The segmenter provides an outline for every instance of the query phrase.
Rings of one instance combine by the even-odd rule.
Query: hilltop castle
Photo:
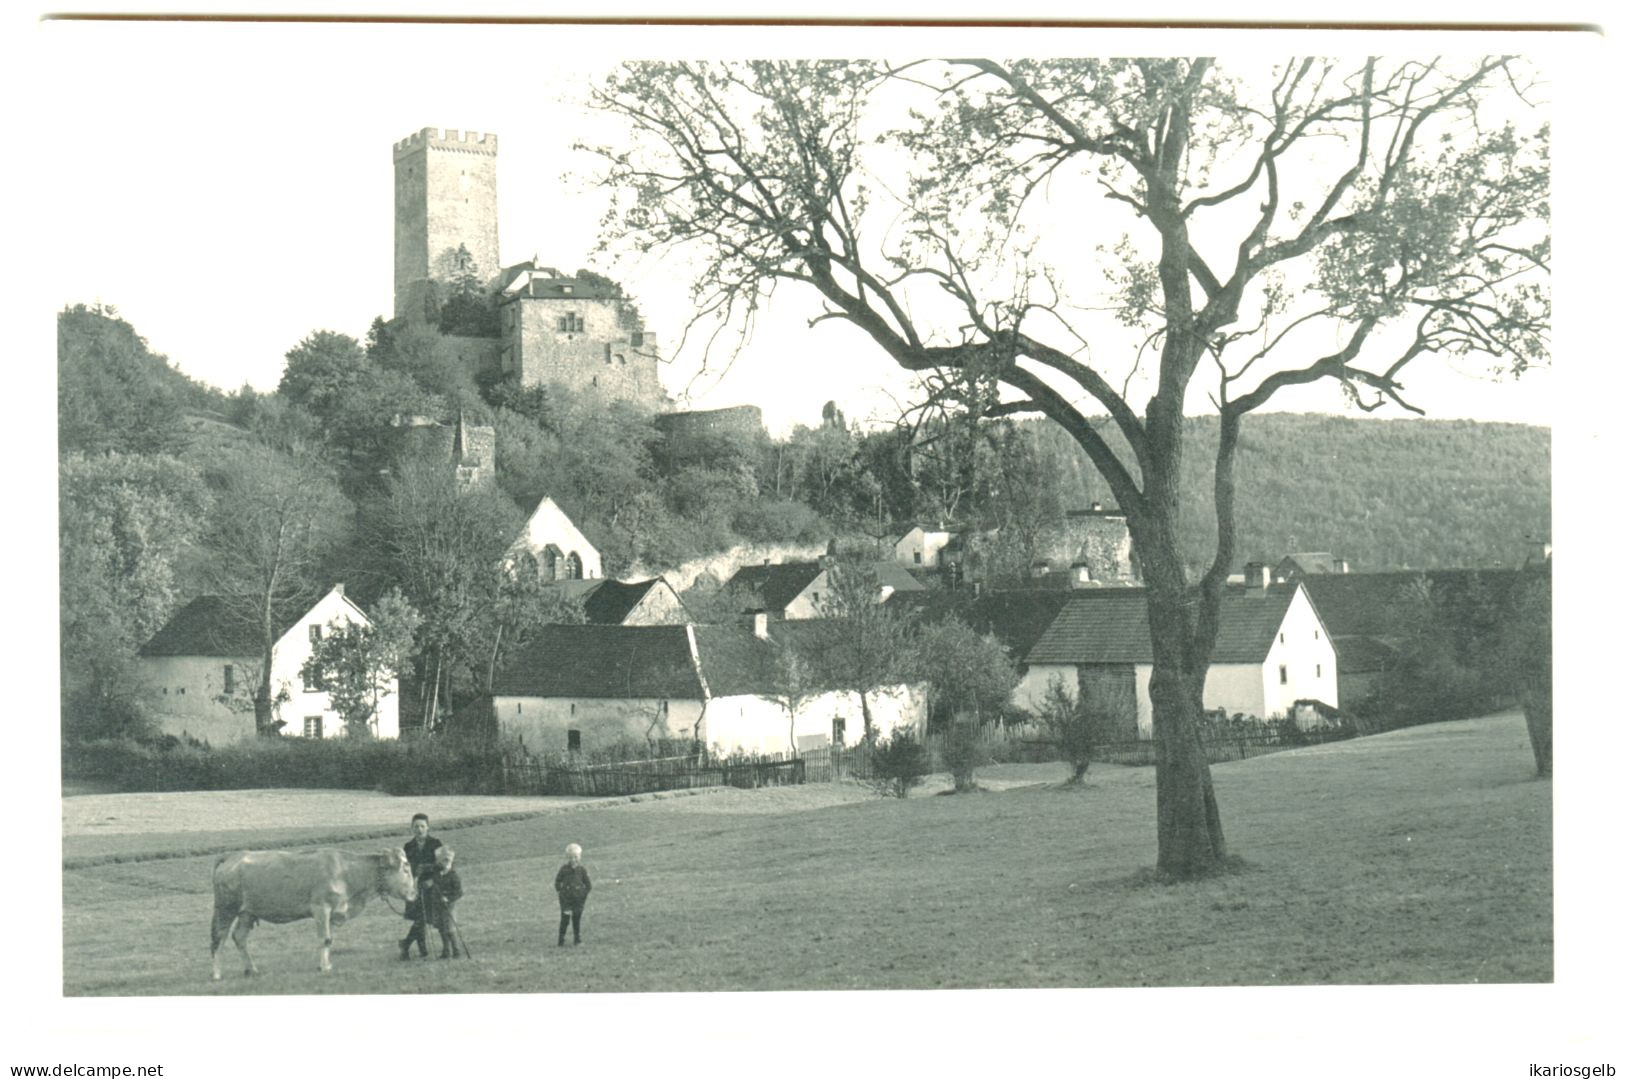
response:
[[[394,315],[397,322],[421,322],[446,330],[442,307],[458,289],[476,288],[491,305],[494,317],[481,334],[451,331],[440,341],[447,354],[479,373],[516,378],[524,386],[561,384],[574,390],[632,402],[657,413],[672,407],[659,379],[656,335],[646,330],[636,308],[611,281],[591,275],[572,277],[534,261],[501,268],[498,243],[495,135],[426,128],[394,144],[395,212]]]

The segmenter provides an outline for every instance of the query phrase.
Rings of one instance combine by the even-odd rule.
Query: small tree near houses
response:
[[[941,733],[938,743],[943,763],[953,775],[955,793],[977,790],[974,779],[975,768],[989,762],[983,735],[985,723],[997,717],[1008,703],[1019,678],[1003,647],[993,638],[980,635],[956,619],[923,628],[919,641],[920,670],[929,686],[931,719]]]
[[[346,736],[357,739],[376,736],[379,704],[413,652],[413,639],[422,620],[415,608],[396,590],[391,590],[374,605],[371,624],[334,620],[313,647],[312,653],[300,671],[307,684],[322,686],[343,721]]]
[[[1076,694],[1058,677],[1050,681],[1038,709],[1038,720],[1046,739],[1072,767],[1072,775],[1065,781],[1067,785],[1081,785],[1104,733],[1121,727],[1124,722],[1133,720],[1135,705],[1125,688],[1115,683],[1085,682]]]

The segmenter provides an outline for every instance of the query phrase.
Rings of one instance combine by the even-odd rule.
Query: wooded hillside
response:
[[[1513,566],[1523,563],[1527,537],[1551,538],[1551,431],[1545,428],[1512,424],[1417,419],[1385,420],[1302,414],[1261,414],[1247,418],[1237,465],[1237,550],[1244,560],[1273,562],[1293,551],[1326,551],[1350,560],[1355,571]],[[1185,461],[1187,499],[1185,550],[1194,563],[1214,548],[1211,478],[1200,471],[1212,462],[1218,426],[1212,417],[1195,418]],[[1059,479],[1064,505],[1086,506],[1091,499],[1113,502],[1105,484],[1065,433],[1047,420],[1029,424]]]

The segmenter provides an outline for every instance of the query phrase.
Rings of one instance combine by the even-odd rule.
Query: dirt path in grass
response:
[[[856,783],[819,784],[751,790],[715,789],[628,798],[458,796],[399,797],[373,792],[334,790],[265,789],[227,791],[105,794],[82,795],[62,798],[63,837],[131,836],[273,829],[290,830],[400,826],[403,836],[412,813],[425,811],[436,824],[499,815],[564,811],[588,804],[634,804],[666,811],[701,812],[793,812],[870,799],[876,795]],[[998,765],[978,771],[978,782],[992,791],[1063,779],[1063,765]],[[930,776],[914,795],[933,794],[952,785],[947,775]]]

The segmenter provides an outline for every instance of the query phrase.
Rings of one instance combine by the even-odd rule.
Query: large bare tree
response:
[[[322,568],[350,527],[351,510],[322,459],[302,447],[290,456],[255,445],[223,456],[211,464],[206,474],[215,496],[215,507],[207,538],[207,575],[228,616],[251,628],[260,650],[251,695],[257,734],[272,737],[281,731],[274,714],[278,703],[273,683],[272,659],[275,643],[288,624],[333,583],[322,579]]]
[[[1157,746],[1159,869],[1169,879],[1204,876],[1225,864],[1225,840],[1197,725],[1224,584],[1234,562],[1234,460],[1244,417],[1289,388],[1330,380],[1364,409],[1390,403],[1419,412],[1404,390],[1407,367],[1424,356],[1453,355],[1513,374],[1545,358],[1547,331],[1547,138],[1530,99],[1531,74],[1509,57],[1335,63],[1313,57],[1233,68],[1208,58],[1023,61],[649,63],[628,65],[596,86],[595,102],[626,129],[603,154],[609,182],[621,193],[616,230],[646,251],[686,249],[699,267],[695,297],[699,314],[747,327],[780,282],[818,294],[826,317],[856,326],[875,344],[877,361],[953,378],[956,396],[981,417],[1036,410],[1062,426],[1081,446],[1125,512],[1145,580],[1154,658],[1150,688]],[[1205,399],[1221,420],[1212,472],[1219,538],[1206,565],[1188,568],[1178,552],[1186,413]],[[1126,450],[1113,452],[1102,426],[1116,426]],[[1117,320],[1095,327],[1101,306]]]

